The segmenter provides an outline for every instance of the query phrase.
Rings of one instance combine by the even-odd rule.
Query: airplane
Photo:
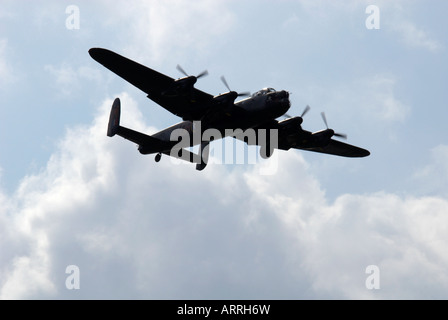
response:
[[[207,164],[209,144],[213,137],[206,140],[201,134],[212,128],[221,134],[221,138],[228,136],[244,141],[249,145],[260,145],[260,156],[265,159],[270,157],[275,149],[288,150],[292,148],[351,158],[370,156],[370,151],[333,139],[335,137],[346,139],[346,135],[338,133],[328,127],[325,114],[321,113],[326,129],[314,132],[302,129],[303,116],[310,110],[308,105],[300,116],[291,117],[287,113],[290,107],[289,92],[284,90],[278,91],[272,88],[264,88],[253,94],[244,92],[240,93],[231,90],[223,75],[221,79],[228,92],[216,95],[209,94],[194,87],[197,80],[208,74],[207,70],[195,76],[187,74],[181,66],[176,67],[185,77],[174,79],[107,49],[99,48],[90,48],[89,53],[93,59],[147,94],[147,97],[173,114],[182,118],[181,122],[160,131],[151,136],[120,125],[121,102],[119,98],[115,99],[112,106],[106,135],[110,137],[118,135],[137,144],[140,154],[156,154],[155,161],[159,162],[163,154],[182,159],[196,164],[196,170],[203,170]],[[172,139],[172,135],[178,128],[190,134],[190,139],[180,145],[179,139]],[[256,139],[250,139],[243,133],[249,130],[254,130]],[[196,154],[185,149],[199,144],[199,153]],[[242,100],[235,102],[238,97],[248,97]],[[281,120],[275,120],[283,116],[288,118]],[[199,129],[199,135],[195,135]],[[276,139],[271,138],[275,135]]]

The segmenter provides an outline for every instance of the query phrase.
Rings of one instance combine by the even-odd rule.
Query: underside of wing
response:
[[[328,145],[321,147],[303,147],[297,146],[293,148],[299,149],[316,152],[335,155],[337,156],[350,157],[365,157],[370,155],[369,151],[352,145],[335,140],[331,139]]]
[[[288,150],[292,148],[328,154],[345,157],[365,157],[371,155],[368,150],[332,139],[331,138],[327,144],[318,138],[311,132],[295,127],[289,128],[275,120],[274,120],[254,128],[257,136],[255,144],[264,145],[268,142],[272,143],[268,136],[273,134],[264,135],[261,139],[258,133],[262,130],[266,130],[266,134],[271,130],[276,130],[278,139],[275,148],[282,150]],[[234,137],[243,141],[246,136],[242,135]]]
[[[199,120],[208,110],[210,101],[212,100],[213,96],[194,88],[180,94],[164,94],[171,89],[176,80],[129,59],[109,50],[100,48],[93,48],[88,51],[92,58],[107,68],[147,94],[149,98],[161,106],[174,114],[183,118],[183,120]]]

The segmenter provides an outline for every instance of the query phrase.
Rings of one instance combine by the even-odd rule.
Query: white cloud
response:
[[[412,47],[420,47],[428,50],[432,52],[436,52],[440,50],[442,46],[438,41],[434,39],[425,31],[421,28],[417,26],[413,23],[409,21],[402,21],[401,23],[397,23],[394,28],[400,35],[403,42],[408,45]]]
[[[448,164],[446,160],[448,157],[448,145],[440,145],[430,150],[430,163],[419,169],[415,173],[411,181],[417,186],[415,191],[426,194],[434,194],[447,197],[448,193]]]
[[[443,270],[447,262],[447,255],[442,252],[443,244],[447,240],[443,225],[446,221],[445,210],[446,200],[434,198],[404,199],[394,195],[380,193],[366,196],[354,195],[341,196],[326,211],[328,219],[317,224],[314,233],[325,237],[326,242],[317,236],[307,245],[314,250],[305,258],[315,277],[313,287],[320,293],[326,292],[330,295],[356,299],[361,298],[443,298],[448,283]],[[370,264],[379,266],[381,273],[381,291],[368,291],[360,282],[366,279],[365,268]],[[428,284],[433,287],[432,293],[425,290]]]
[[[445,146],[438,147],[430,164],[417,172],[416,176],[430,191],[439,190],[430,197],[406,197],[384,192],[340,195],[333,201],[328,200],[321,182],[312,175],[300,152],[294,150],[279,153],[280,166],[276,176],[259,176],[260,164],[248,168],[211,165],[198,173],[191,164],[174,165],[165,157],[157,165],[151,156],[140,156],[134,145],[118,137],[107,138],[105,134],[111,98],[100,107],[93,124],[70,128],[41,172],[23,178],[18,189],[10,196],[0,191],[0,298],[254,298],[446,298],[448,283],[446,272],[448,255],[444,249],[446,242],[446,184],[444,179],[448,154]],[[224,2],[139,2],[116,2],[111,10],[121,12],[105,22],[116,27],[125,24],[117,45],[137,60],[163,59],[167,53],[176,62],[176,55],[196,53],[230,40],[221,36],[234,26],[235,18]],[[346,85],[334,85],[313,96],[328,98],[325,104],[354,109],[373,122],[372,126],[383,123],[392,124],[405,120],[411,109],[396,91],[398,79],[395,75],[377,74]],[[77,92],[80,81],[101,81],[97,72],[63,63],[59,65],[47,65],[44,69],[55,77],[55,83],[66,96]],[[122,123],[135,129],[147,132],[154,131],[143,123],[135,101],[122,93]],[[65,288],[66,266],[79,265],[81,273],[81,289],[73,292]],[[373,263],[381,269],[381,290],[367,290],[365,268]],[[0,66],[6,66],[7,40],[0,42]],[[431,49],[428,32],[418,37],[419,46]],[[292,28],[300,22],[292,11],[284,26]],[[341,17],[327,10],[321,14],[333,14],[330,24]],[[359,10],[360,27],[366,14]],[[338,109],[341,118],[351,114]],[[185,50],[194,41],[196,50]],[[317,13],[320,7],[309,7]]]
[[[384,23],[381,29],[393,31],[398,37],[399,41],[410,47],[426,49],[431,52],[438,52],[443,46],[441,42],[433,37],[430,30],[431,26],[420,23],[422,16],[422,10],[420,7],[421,3],[417,2],[402,1],[387,1],[381,0],[376,2],[382,13],[381,19],[381,23]]]
[[[368,99],[371,101],[366,101],[366,105],[375,116],[388,122],[404,121],[411,111],[411,108],[399,100],[397,98],[395,92],[396,79],[392,76],[379,74],[369,79],[366,87],[369,91]]]
[[[25,178],[13,196],[0,195],[1,260],[0,269],[0,297],[5,298],[187,298],[193,299],[234,298],[260,299],[265,298],[446,298],[448,257],[444,245],[447,241],[447,201],[439,197],[404,198],[393,194],[379,193],[362,195],[348,194],[339,196],[333,203],[329,203],[318,181],[309,173],[307,164],[299,153],[293,150],[279,154],[279,170],[275,176],[261,176],[257,166],[248,169],[211,165],[201,172],[197,172],[192,164],[174,165],[165,157],[157,165],[151,157],[140,155],[132,144],[118,137],[108,138],[105,134],[111,98],[102,104],[92,124],[70,129],[42,172]],[[142,122],[136,103],[125,94],[121,94],[123,117],[129,127],[144,131],[151,131]],[[79,266],[81,274],[81,289],[72,291],[65,288],[65,267],[73,264]],[[381,269],[381,289],[372,291],[365,288],[365,267],[374,264]]]
[[[362,111],[363,116],[367,116],[372,120],[380,120],[381,124],[392,124],[405,121],[411,112],[411,106],[404,103],[396,93],[396,87],[397,81],[395,76],[390,74],[375,74],[367,78],[359,79],[356,83],[352,83],[338,94],[343,97],[344,93],[351,92],[346,96],[352,96],[350,105]]]
[[[403,43],[411,47],[419,47],[433,52],[437,52],[442,48],[442,44],[432,36],[430,31],[425,26],[421,25],[417,22],[421,11],[418,6],[408,1],[391,1],[377,0],[374,2],[368,0],[360,1],[318,1],[300,0],[301,5],[315,17],[326,18],[321,20],[328,20],[329,16],[335,13],[348,13],[354,16],[359,16],[359,21],[363,22],[367,17],[365,10],[369,5],[376,5],[380,11],[380,27],[382,31],[393,30],[398,36]],[[416,14],[412,15],[414,10]]]
[[[386,127],[397,123],[404,122],[409,116],[412,110],[411,106],[404,102],[396,88],[399,81],[395,75],[384,73],[377,73],[371,75],[335,85],[333,82],[328,86],[319,86],[313,85],[306,87],[298,94],[304,96],[303,100],[310,96],[316,97],[314,102],[322,109],[330,112],[334,109],[337,109],[330,116],[342,118],[338,121],[350,120],[352,116],[364,117],[368,120],[361,123],[373,123],[377,126]]]
[[[44,65],[44,70],[49,73],[54,77],[55,81],[55,87],[57,90],[57,95],[61,96],[68,97],[79,91],[84,81],[92,81],[99,85],[101,78],[101,74],[99,69],[97,68],[82,66],[76,68],[71,65],[63,62],[60,66],[48,65]]]
[[[234,25],[234,17],[225,1],[214,1],[204,0],[191,2],[191,1],[174,0],[166,1],[149,1],[117,2],[113,7],[114,12],[113,19],[105,22],[106,24],[115,25],[118,14],[120,20],[128,21],[121,36],[125,47],[124,51],[127,55],[131,55],[140,61],[147,62],[151,60],[162,60],[166,55],[182,57],[184,51],[194,45],[198,54],[211,47],[210,43],[219,43],[222,34],[229,30]]]
[[[5,39],[0,39],[0,84],[3,86],[13,83],[17,80],[15,74],[14,76],[13,70],[11,66],[11,62],[8,58],[8,53],[9,49],[8,44],[8,39],[3,38]]]
[[[349,11],[353,12],[363,6],[367,6],[360,1],[331,1],[331,2],[324,0],[299,0],[298,2],[307,10],[313,11],[313,13],[318,13],[325,14],[336,10],[341,11]],[[367,3],[369,1],[364,1]]]

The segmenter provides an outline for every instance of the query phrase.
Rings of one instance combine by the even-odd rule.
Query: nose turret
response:
[[[278,99],[288,99],[289,97],[289,92],[288,92],[284,90],[280,91],[273,94],[277,96],[275,97]]]
[[[273,92],[269,94],[268,100],[270,100],[270,104],[272,108],[272,110],[275,114],[276,116],[280,116],[287,112],[290,108],[289,93],[288,91],[283,90],[281,91]]]

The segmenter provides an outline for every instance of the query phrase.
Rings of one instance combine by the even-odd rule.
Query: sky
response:
[[[285,0],[113,1],[0,1],[0,299],[448,299],[448,144],[446,131],[448,84],[446,0],[431,0],[431,4],[416,0],[374,1]],[[152,156],[140,156],[135,145],[118,137],[106,137],[110,107],[117,96],[122,100],[122,125],[151,134],[181,120],[147,98],[145,94],[91,59],[87,51],[93,47],[107,48],[174,78],[183,76],[175,69],[178,63],[191,75],[208,69],[209,75],[199,80],[195,87],[214,95],[227,91],[219,77],[224,74],[232,90],[254,92],[266,86],[289,91],[292,105],[289,114],[298,116],[308,104],[312,109],[304,118],[303,129],[317,131],[326,128],[319,114],[325,111],[330,127],[349,136],[347,142],[370,150],[368,158],[349,159],[297,150],[277,151],[271,159],[244,165],[211,163],[200,173],[189,163],[174,163],[166,157],[156,164]],[[260,173],[274,164],[276,169],[270,174]]]

